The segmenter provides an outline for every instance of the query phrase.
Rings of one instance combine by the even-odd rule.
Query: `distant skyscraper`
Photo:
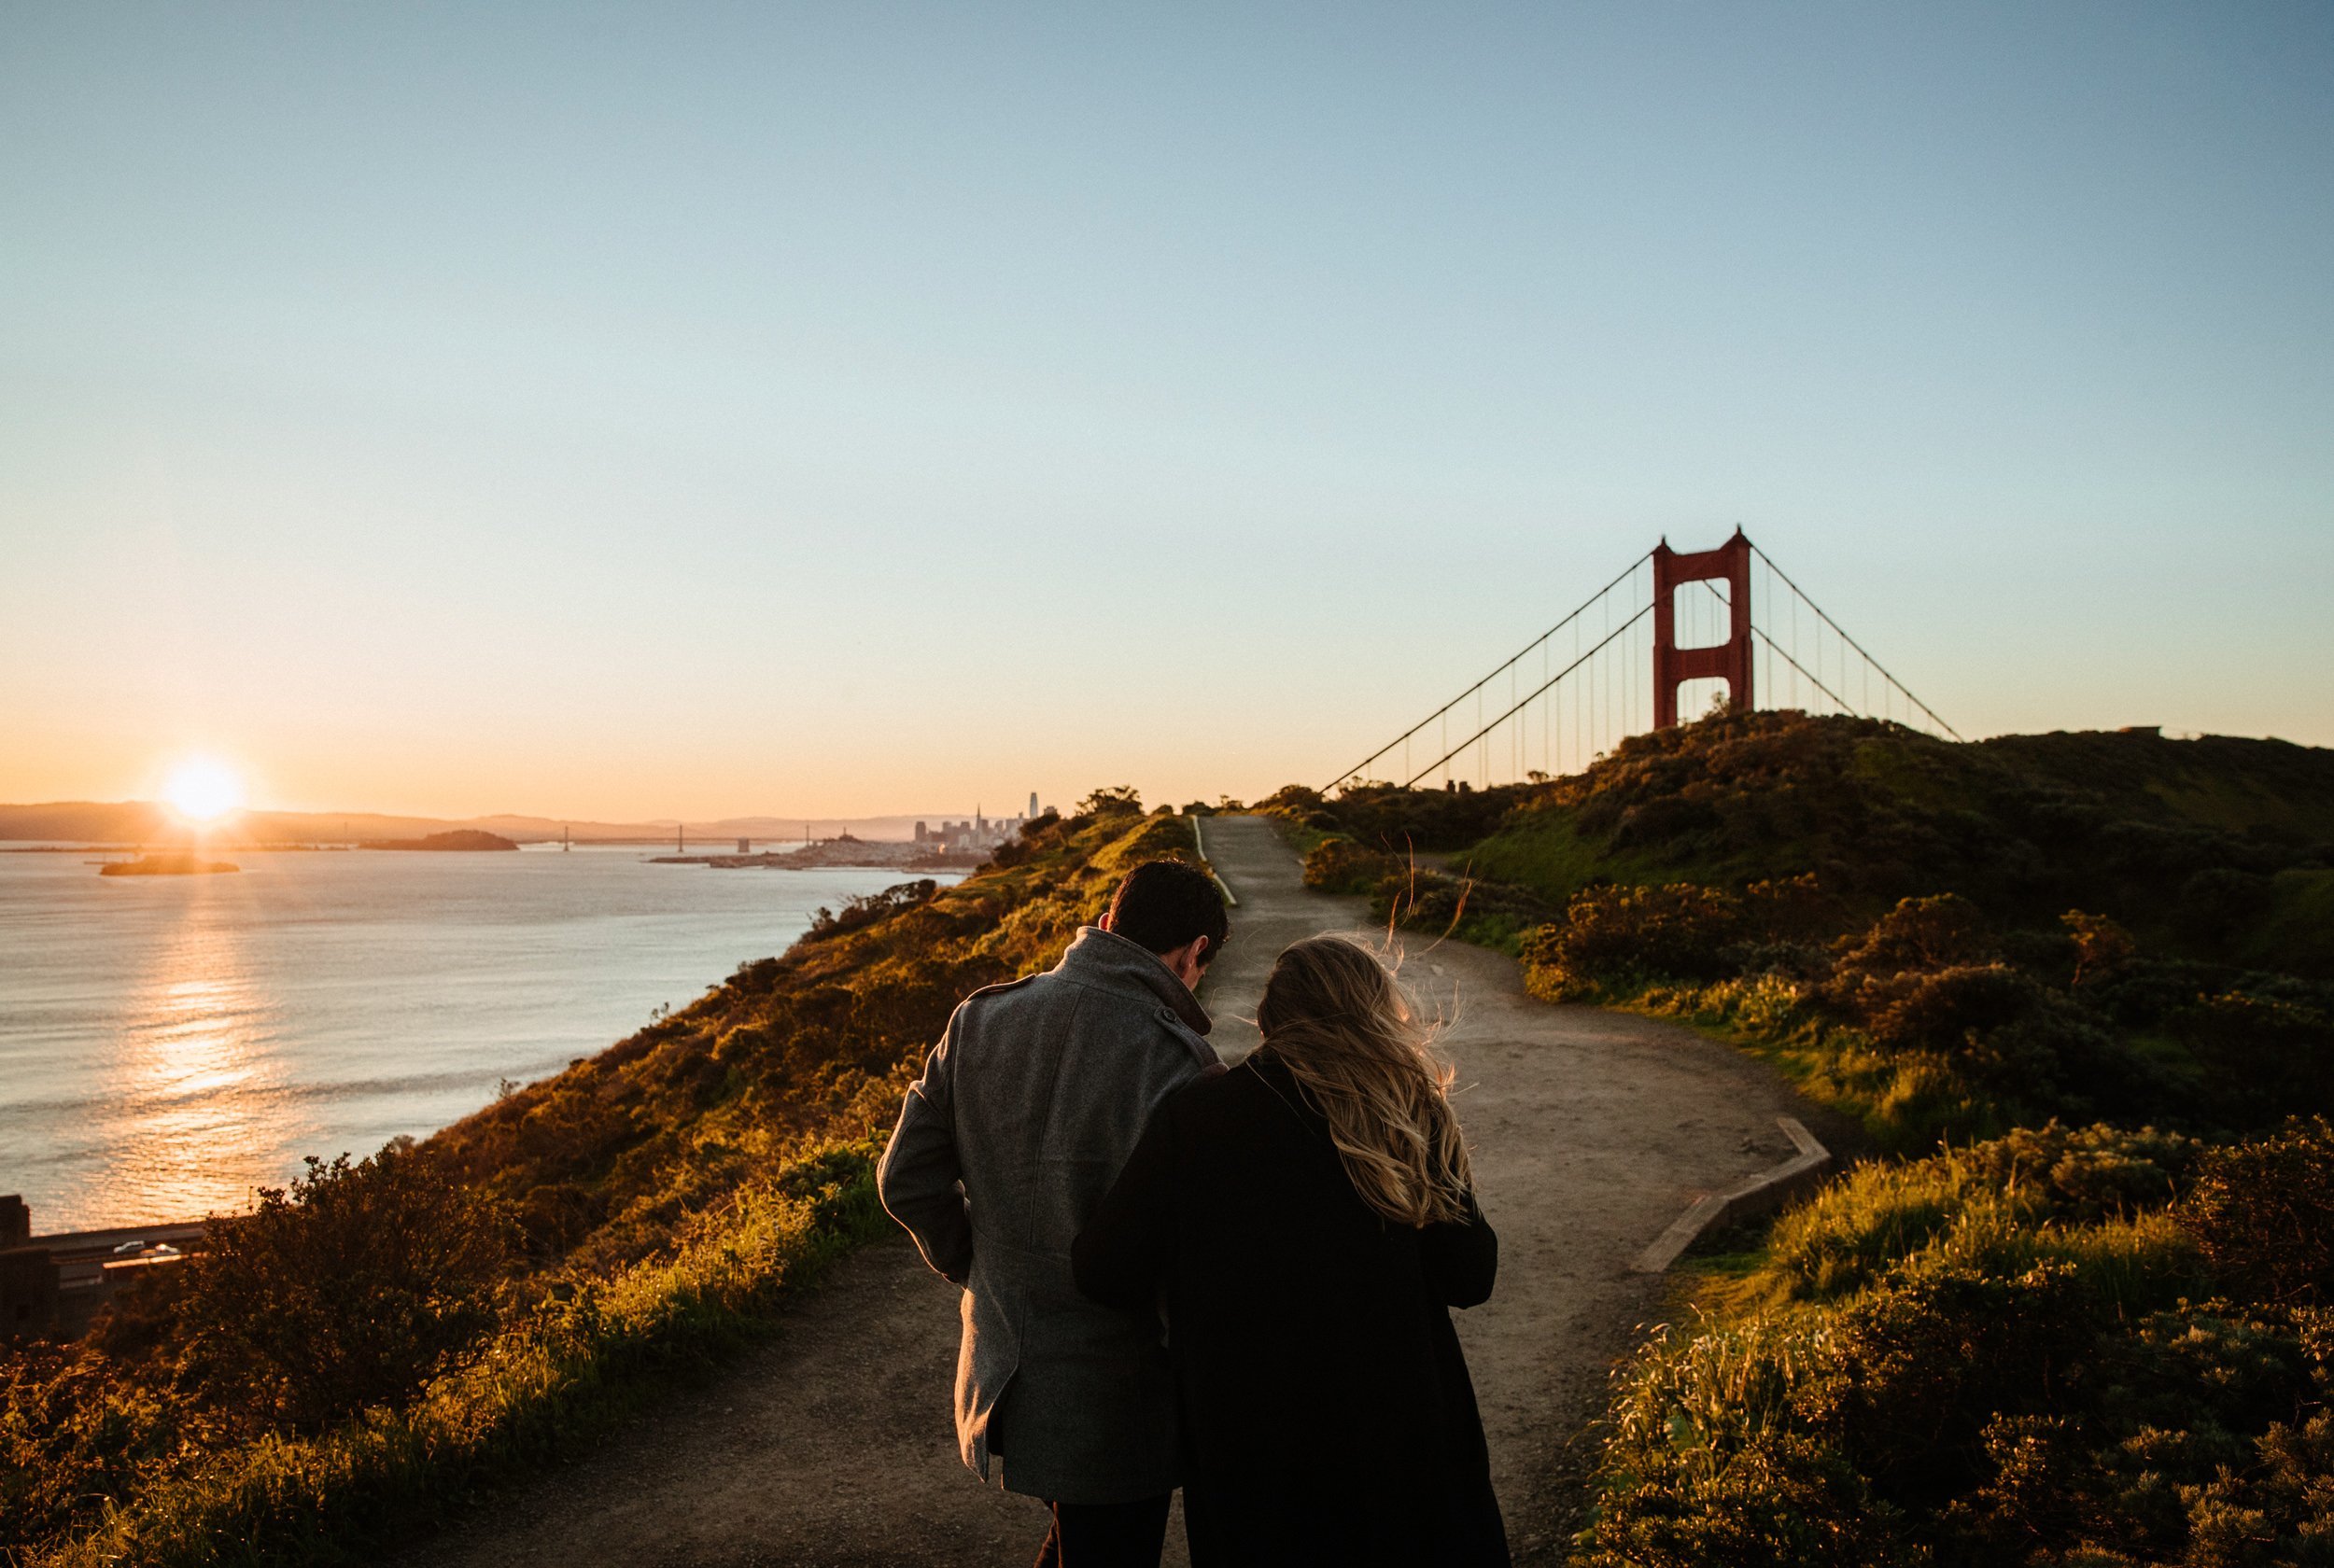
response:
[[[1027,817],[1033,819],[1040,815],[1037,792],[1033,791],[1030,793],[1027,813]]]

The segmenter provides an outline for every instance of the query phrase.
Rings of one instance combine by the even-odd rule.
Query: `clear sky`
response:
[[[601,817],[970,808],[1123,780],[1175,801],[1322,780],[1500,659],[1654,541],[1713,545],[1736,523],[1963,734],[2147,722],[2334,744],[2334,15],[2326,4],[1478,7],[67,6],[0,5],[0,800],[127,797],[190,748],[232,759],[268,805]]]

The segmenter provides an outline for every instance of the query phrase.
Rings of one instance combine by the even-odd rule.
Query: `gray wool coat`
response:
[[[1081,1295],[1072,1279],[1070,1251],[1163,1099],[1219,1063],[1204,1038],[1211,1022],[1190,993],[1154,954],[1129,940],[1090,926],[1081,931],[1052,972],[977,992],[961,1003],[907,1099],[878,1173],[881,1198],[937,1273],[964,1287],[953,1406],[963,1460],[986,1480],[1000,1458],[1005,1488],[1056,1502],[1111,1504],[1161,1494],[1180,1484],[1174,1391],[1157,1317],[1102,1307]]]

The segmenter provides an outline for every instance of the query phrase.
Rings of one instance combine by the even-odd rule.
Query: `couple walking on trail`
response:
[[[1496,1240],[1477,1204],[1442,1067],[1390,971],[1360,945],[1328,936],[1296,943],[1278,957],[1258,1011],[1263,1045],[1228,1072],[1205,1040],[1211,1022],[1192,992],[1230,932],[1225,902],[1212,876],[1188,862],[1159,860],[1127,875],[1100,924],[1082,929],[1051,972],[976,993],[960,1005],[907,1098],[879,1172],[882,1199],[936,1271],[963,1288],[954,1410],[963,1462],[984,1478],[1047,1502],[1054,1516],[1039,1568],[1156,1568],[1178,1486],[1193,1565],[1504,1565],[1510,1561],[1476,1402],[1448,1309],[1486,1300],[1496,1273]]]

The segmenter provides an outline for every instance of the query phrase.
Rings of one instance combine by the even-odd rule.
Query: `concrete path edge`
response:
[[[1795,1117],[1782,1116],[1776,1120],[1798,1152],[1793,1158],[1752,1175],[1731,1189],[1699,1198],[1638,1255],[1631,1267],[1636,1273],[1663,1273],[1706,1231],[1722,1221],[1738,1221],[1763,1214],[1816,1185],[1832,1161],[1831,1154]]]

